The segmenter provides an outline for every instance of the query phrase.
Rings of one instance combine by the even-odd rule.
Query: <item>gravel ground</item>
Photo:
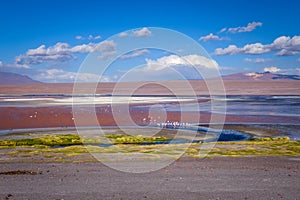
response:
[[[117,199],[300,199],[300,158],[284,157],[252,157],[238,158],[216,157],[214,158],[198,159],[184,158],[161,170],[149,173],[137,174],[120,172],[109,168],[98,162],[78,163],[48,163],[44,162],[18,163],[0,163],[0,199]],[[21,172],[16,175],[6,174],[3,172],[15,171]]]

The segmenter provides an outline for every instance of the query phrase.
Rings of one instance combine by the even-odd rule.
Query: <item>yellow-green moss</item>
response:
[[[15,159],[31,157],[29,159],[42,157],[48,160],[60,162],[71,161],[69,160],[85,157],[83,160],[90,160],[89,153],[102,153],[106,154],[123,153],[144,153],[148,155],[154,155],[158,156],[163,155],[178,155],[185,150],[185,155],[194,158],[202,157],[199,155],[205,151],[207,151],[207,156],[228,156],[232,157],[247,156],[300,156],[300,141],[290,141],[288,137],[264,138],[255,139],[250,141],[224,142],[217,142],[215,146],[211,149],[207,147],[213,143],[205,143],[191,144],[188,149],[186,144],[168,144],[146,145],[138,145],[143,143],[168,140],[166,137],[144,137],[139,135],[135,136],[123,134],[116,134],[106,135],[115,145],[104,147],[98,146],[93,144],[100,144],[102,140],[94,138],[84,138],[83,140],[91,145],[84,146],[80,136],[68,134],[64,135],[57,134],[59,135],[43,135],[38,138],[23,139],[15,140],[4,140],[0,141],[0,147],[1,155],[10,157]],[[61,148],[51,148],[54,146],[66,146]]]
[[[112,139],[114,144],[137,144],[148,143],[160,141],[166,141],[167,139],[167,138],[162,136],[154,137],[144,137],[141,135],[136,135],[136,136],[124,134],[110,134],[106,135],[107,138]]]

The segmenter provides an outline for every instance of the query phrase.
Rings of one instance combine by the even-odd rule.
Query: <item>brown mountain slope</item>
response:
[[[32,79],[27,76],[22,75],[14,73],[6,72],[0,72],[0,84],[32,84],[37,84],[42,82],[37,81]]]

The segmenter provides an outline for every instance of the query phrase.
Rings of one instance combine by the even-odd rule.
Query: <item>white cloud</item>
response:
[[[124,32],[122,32],[117,36],[121,37],[125,37],[128,36],[128,33]]]
[[[216,77],[216,68],[218,68],[218,64],[214,60],[195,54],[190,55],[182,56],[174,55],[164,56],[160,58],[154,60],[150,59],[146,59],[146,65],[135,68],[125,72],[122,81],[138,81],[161,80],[196,79],[201,79],[203,74],[206,77]]]
[[[95,40],[101,39],[101,37],[102,36],[98,35],[94,37],[94,41]]]
[[[264,67],[264,72],[268,72],[280,74],[289,75],[300,75],[300,68],[291,68],[285,69],[272,66],[273,67],[265,68]]]
[[[73,82],[76,80],[80,82],[96,82],[99,80],[99,76],[95,74],[87,73],[83,73],[69,72],[59,69],[50,69],[42,71],[35,77],[38,80],[49,82]],[[107,77],[103,76],[104,77],[101,77],[100,81],[105,82],[107,82],[111,80]]]
[[[300,36],[288,37],[290,36],[282,36],[277,38],[272,42],[274,43],[264,45],[260,43],[248,44],[243,47],[240,47],[240,48],[235,45],[230,45],[226,48],[217,48],[214,53],[216,55],[224,55],[245,54],[262,54],[276,51],[280,51],[275,55],[280,56],[288,56],[300,54]]]
[[[300,62],[300,58],[298,58],[297,61]]]
[[[215,49],[214,54],[215,55],[229,55],[238,54],[239,48],[235,45],[230,45],[226,48],[219,48]]]
[[[145,27],[139,30],[133,31],[133,35],[137,37],[147,37],[151,36],[152,33],[151,32],[148,28]]]
[[[61,62],[73,59],[75,58],[71,53],[69,50],[69,45],[66,43],[60,43],[60,42],[56,44],[55,45],[48,48],[47,49],[45,45],[42,45],[39,47],[35,49],[29,49],[25,54],[17,56],[15,60],[17,64],[39,64],[45,61],[59,61]]]
[[[264,72],[268,72],[273,73],[280,72],[281,70],[282,69],[273,66],[272,67],[264,68]]]
[[[145,55],[150,53],[149,50],[145,49],[140,49],[142,50],[137,50],[132,52],[132,53],[121,56],[120,59],[128,59],[136,57]]]
[[[222,38],[218,37],[220,36],[215,35],[212,33],[208,34],[210,35],[203,36],[199,38],[200,41],[204,41],[205,42],[211,40],[222,40]]]
[[[78,41],[79,40],[85,39],[81,36],[79,35],[75,37]]]
[[[253,44],[248,44],[241,48],[239,48],[235,45],[230,45],[226,48],[222,49],[223,48],[218,48],[215,50],[215,54],[218,55],[224,55],[245,54],[261,54],[269,52],[270,50],[263,45],[264,44],[259,43],[255,43]]]
[[[115,43],[112,41],[102,41],[104,42],[95,43],[91,43],[79,45],[72,47],[71,48],[69,44],[60,42],[54,45],[47,48],[46,47],[45,45],[41,45],[41,46],[35,49],[30,49],[24,54],[17,56],[15,60],[16,64],[22,65],[27,64],[27,65],[34,64],[40,64],[46,61],[57,61],[62,62],[71,60],[77,58],[72,54],[75,53],[86,53],[99,52],[103,54],[106,54],[111,52],[115,52]]]
[[[181,57],[177,55],[164,56],[156,60],[146,59],[147,65],[146,69],[149,70],[160,70],[166,68],[178,66],[183,66],[187,67],[188,66],[192,67],[193,66],[202,67],[210,69],[217,68],[218,64],[214,60],[201,56],[194,54],[190,55],[189,55]]]
[[[275,55],[284,56],[295,55],[300,53],[300,36],[289,37],[285,36],[281,36],[274,40],[274,42],[270,45],[272,49],[277,50],[281,50]]]
[[[0,63],[0,68],[8,68],[23,69],[30,69],[30,66],[26,64],[20,64],[14,63],[12,64],[8,63],[3,63],[1,60]]]
[[[99,35],[96,36],[90,35],[86,38],[80,35],[79,35],[75,37],[77,40],[86,40],[84,39],[92,40],[96,40],[101,39],[101,36]]]
[[[45,45],[41,45],[41,46],[35,49],[29,49],[26,54],[30,56],[37,55],[51,54],[55,54],[61,52],[67,52],[69,48],[69,45],[66,43],[62,43],[60,42],[51,47],[47,48],[46,47]]]
[[[283,49],[275,55],[280,56],[293,56],[299,54],[299,51],[293,51],[285,49]]]
[[[256,29],[256,27],[258,27],[262,26],[262,23],[260,22],[250,22],[252,23],[248,23],[247,26],[241,27],[242,26],[231,28],[227,28],[227,30],[228,32],[233,33],[249,32],[250,32]],[[223,32],[226,31],[226,30],[224,27],[221,31],[223,30]]]
[[[114,42],[110,40],[111,41],[105,41],[97,43],[91,43],[79,45],[73,47],[69,49],[70,52],[77,53],[85,53],[102,52],[108,52],[115,51],[115,44]]]
[[[90,35],[88,37],[89,40],[96,40],[101,39],[101,36],[99,35],[96,36]]]
[[[262,63],[266,62],[266,59],[260,58],[250,59],[252,58],[245,58],[244,60],[245,62],[256,63]]]
[[[222,33],[226,31],[227,29],[228,28],[223,28],[218,32],[221,33]]]

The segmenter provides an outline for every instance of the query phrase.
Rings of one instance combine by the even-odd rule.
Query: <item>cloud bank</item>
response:
[[[146,69],[157,70],[155,71],[165,68],[177,66],[193,67],[193,66],[210,69],[214,69],[218,68],[218,66],[217,62],[209,58],[201,56],[194,54],[190,54],[192,55],[188,55],[180,57],[181,56],[175,55],[166,56],[156,59],[157,60],[146,59],[147,67]]]
[[[40,64],[46,61],[56,61],[63,62],[71,60],[76,58],[74,54],[75,53],[88,53],[99,52],[103,54],[105,54],[110,53],[115,51],[115,43],[112,41],[102,41],[104,42],[95,43],[91,43],[79,45],[71,47],[70,46],[69,44],[60,42],[55,44],[54,46],[51,46],[47,48],[45,45],[41,45],[41,46],[35,49],[30,49],[24,54],[17,56],[15,60],[16,64],[23,65],[25,64],[30,65]]]
[[[221,32],[226,32],[226,31],[230,33],[238,33],[247,32],[251,32],[257,28],[257,27],[261,27],[263,25],[262,22],[250,22],[252,23],[248,23],[247,26],[242,26],[231,28],[226,28],[226,27],[221,29],[220,32],[223,33]]]
[[[276,67],[274,66],[270,66],[272,67],[268,67],[264,68],[264,72],[267,72],[279,74],[294,75],[300,75],[300,68],[291,68],[285,69]]]
[[[133,31],[133,35],[137,37],[148,37],[152,35],[152,32],[147,28],[145,27],[139,30]]]
[[[122,37],[132,36],[135,37],[149,37],[153,34],[152,33],[148,28],[145,27],[140,29],[130,32],[132,33],[124,32],[122,32],[117,36]]]
[[[280,71],[282,70],[276,67],[272,66],[273,67],[264,68],[264,72],[265,72],[275,73]]]
[[[204,42],[212,40],[222,40],[222,38],[218,37],[220,36],[215,35],[212,33],[208,34],[210,35],[203,36],[199,38],[199,41],[204,41]]]
[[[90,35],[86,38],[80,35],[77,35],[75,38],[78,40],[86,40],[84,39],[93,40],[97,40],[101,39],[101,36],[99,35],[96,36]]]
[[[217,62],[209,58],[194,54],[183,56],[174,55],[164,56],[157,59],[145,59],[146,64],[142,66],[138,66],[138,67],[125,72],[121,81],[138,81],[161,80],[169,80],[201,79],[203,75],[207,76],[208,75],[213,76],[211,75],[217,76],[215,73],[218,67]]]
[[[228,47],[224,48],[217,48],[214,53],[214,55],[227,55],[246,54],[255,55],[264,54],[266,53],[278,51],[276,54],[278,56],[290,56],[300,54],[300,36],[296,36],[292,37],[288,36],[283,36],[276,38],[271,44],[267,44],[265,45],[260,43],[248,44],[242,47],[238,47],[235,45],[229,45]]]

